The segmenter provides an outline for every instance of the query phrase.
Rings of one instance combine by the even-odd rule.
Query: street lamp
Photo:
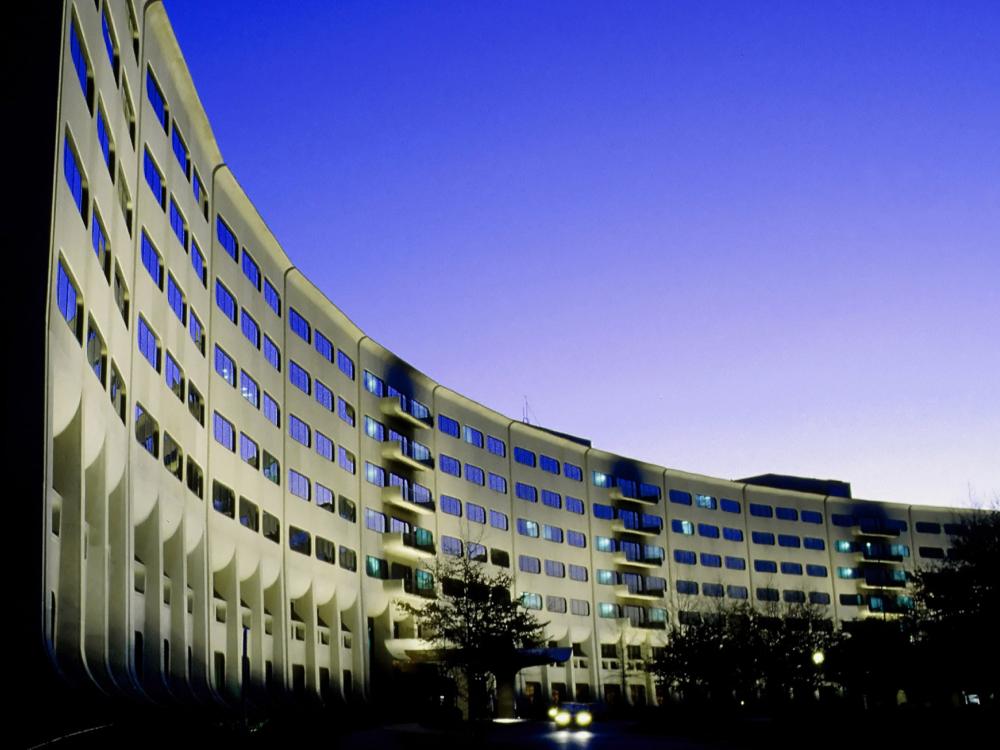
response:
[[[818,650],[813,653],[811,658],[814,665],[821,666],[825,661],[825,655],[822,650]]]

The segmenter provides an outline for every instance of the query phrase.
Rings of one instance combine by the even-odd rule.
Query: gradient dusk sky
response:
[[[369,335],[439,382],[518,419],[526,395],[532,422],[592,439],[597,447],[676,468],[729,478],[776,472],[850,480],[856,497],[954,505],[1000,496],[1000,2],[391,2],[166,0],[167,10],[225,159],[296,265]]]

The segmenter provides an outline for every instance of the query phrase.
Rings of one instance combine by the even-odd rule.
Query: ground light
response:
[[[822,650],[818,650],[812,654],[812,661],[817,667],[823,664],[825,660],[825,655]]]

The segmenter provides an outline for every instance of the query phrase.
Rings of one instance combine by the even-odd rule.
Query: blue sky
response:
[[[516,418],[527,396],[532,421],[589,438],[599,447],[677,468],[732,478],[770,471],[845,479],[859,497],[957,505],[1000,492],[1000,3],[906,3],[276,2],[169,1],[165,4],[224,156],[295,263],[370,335],[440,382]]]

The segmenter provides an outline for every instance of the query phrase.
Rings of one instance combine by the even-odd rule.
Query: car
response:
[[[593,723],[593,715],[590,704],[573,702],[571,703],[563,703],[558,706],[554,706],[549,709],[548,714],[557,727],[562,729],[577,728],[587,728]]]

